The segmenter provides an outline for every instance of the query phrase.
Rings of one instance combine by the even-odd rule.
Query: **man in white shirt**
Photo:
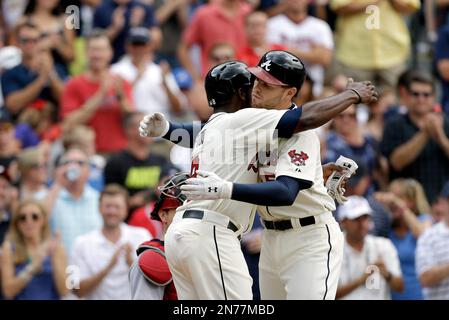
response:
[[[444,186],[439,198],[446,210],[442,210],[442,220],[427,230],[418,240],[416,252],[416,268],[419,279],[423,288],[423,294],[427,300],[449,300],[449,181]]]
[[[368,202],[365,198],[358,196],[350,196],[347,202],[340,207],[338,211],[338,217],[345,232],[345,243],[342,267],[336,297],[340,299],[351,300],[391,300],[390,289],[399,292],[403,290],[404,285],[397,252],[392,242],[386,238],[368,235],[371,225],[371,218],[372,210]]]
[[[313,89],[314,96],[320,96],[323,90],[324,74],[324,68],[330,64],[332,57],[334,47],[332,31],[326,21],[316,18],[308,15],[307,11],[308,1],[304,0],[285,0],[287,7],[285,13],[274,16],[268,20],[268,25],[267,38],[270,43],[282,44],[288,48],[288,50],[305,62],[306,68],[314,84]]]
[[[167,63],[156,64],[151,60],[154,55],[149,30],[145,28],[132,28],[129,33],[126,48],[127,55],[123,57],[120,61],[111,66],[111,72],[121,76],[128,81],[133,84],[133,95],[135,104],[138,111],[145,113],[159,112],[171,115],[178,115],[183,111],[183,107],[187,102],[186,98],[180,90],[172,73]]]
[[[103,227],[99,230],[95,230],[87,234],[78,237],[75,241],[72,253],[71,265],[77,267],[80,280],[78,288],[73,289],[76,295],[90,300],[131,300],[131,291],[128,276],[129,269],[137,257],[135,251],[140,244],[151,237],[148,231],[142,228],[129,226],[122,222],[126,219],[128,195],[127,191],[117,184],[111,184],[106,186],[100,196],[100,210],[103,220]]]

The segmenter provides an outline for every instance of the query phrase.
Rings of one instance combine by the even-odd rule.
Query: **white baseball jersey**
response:
[[[279,146],[277,157],[264,159],[258,159],[259,165],[259,176],[262,181],[267,181],[274,180],[280,176],[287,176],[313,182],[313,185],[309,189],[301,190],[292,206],[259,206],[258,210],[262,218],[266,220],[277,220],[295,217],[302,218],[307,216],[316,215],[335,210],[335,205],[333,200],[328,194],[323,182],[322,166],[320,156],[320,144],[318,135],[312,130],[295,134],[289,139],[279,139]]]
[[[334,48],[333,39],[333,34],[328,24],[322,20],[311,16],[307,17],[301,22],[297,24],[291,20],[284,14],[280,14],[268,20],[267,40],[271,43],[276,43],[284,45],[288,47],[296,48],[305,51],[310,51],[312,46],[319,45],[331,50]],[[314,82],[313,94],[318,97],[322,92],[324,79],[324,67],[318,64],[306,64],[306,69],[310,75]]]
[[[212,116],[197,136],[192,154],[192,177],[198,169],[213,172],[225,180],[244,184],[258,183],[258,174],[251,164],[251,160],[260,152],[264,153],[275,149],[278,141],[275,129],[280,119],[287,110],[270,110],[249,108],[233,113],[219,113]],[[255,211],[255,205],[233,200],[199,200],[197,201],[190,201],[177,209],[177,213],[189,209],[202,209],[214,211],[227,216],[246,232],[250,229]]]

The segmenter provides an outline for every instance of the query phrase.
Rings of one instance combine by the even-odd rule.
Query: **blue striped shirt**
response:
[[[418,276],[433,267],[446,264],[449,264],[449,226],[447,226],[445,222],[439,222],[424,232],[418,240],[416,255],[416,272]],[[449,277],[447,277],[437,285],[431,287],[423,288],[423,292],[425,299],[432,300],[449,300]]]

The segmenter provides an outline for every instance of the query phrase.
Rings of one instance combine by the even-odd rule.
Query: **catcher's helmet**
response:
[[[218,65],[212,68],[208,73],[205,80],[205,87],[209,106],[215,108],[223,106],[230,103],[232,97],[236,94],[239,89],[243,90],[245,95],[249,93],[252,85],[251,80],[251,74],[247,70],[247,66],[245,63],[237,61],[230,61]]]
[[[159,198],[155,205],[153,210],[151,213],[151,219],[160,221],[160,218],[158,212],[162,209],[176,208],[181,205],[187,200],[186,196],[181,193],[180,186],[184,184],[186,179],[187,179],[191,176],[187,173],[177,173],[167,180],[164,185],[158,188],[161,193]]]
[[[266,53],[261,59],[256,67],[248,68],[248,71],[258,78],[269,84],[281,86],[295,87],[299,91],[302,86],[306,76],[305,66],[299,58],[292,54],[286,51],[274,50]]]

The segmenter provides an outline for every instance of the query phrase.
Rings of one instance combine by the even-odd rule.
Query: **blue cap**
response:
[[[185,69],[180,67],[177,67],[172,69],[172,74],[173,74],[180,89],[189,89],[191,88],[193,84],[193,80],[189,73]]]

